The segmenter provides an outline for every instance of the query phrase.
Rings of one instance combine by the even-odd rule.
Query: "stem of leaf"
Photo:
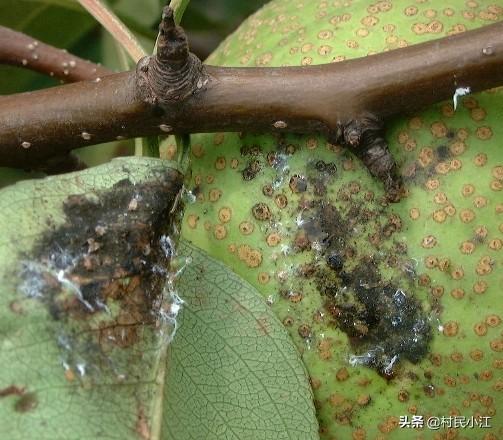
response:
[[[191,148],[191,138],[190,134],[183,134],[181,135],[175,135],[175,137],[177,148],[177,162],[179,166],[179,170],[186,176],[191,166],[190,154]]]

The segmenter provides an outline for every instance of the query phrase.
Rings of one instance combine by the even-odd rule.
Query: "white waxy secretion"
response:
[[[457,88],[453,96],[453,102],[454,110],[456,110],[457,106],[458,98],[469,94],[471,92],[471,88],[469,87],[461,87]]]
[[[170,126],[165,124],[162,124],[158,127],[162,130],[161,131],[168,133],[173,131],[173,127]]]

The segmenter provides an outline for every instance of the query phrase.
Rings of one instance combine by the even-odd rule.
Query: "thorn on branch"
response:
[[[208,81],[208,77],[200,60],[190,52],[187,37],[183,28],[175,24],[173,10],[169,7],[165,7],[163,11],[162,20],[159,26],[159,36],[157,42],[157,50],[155,56],[147,57],[140,60],[137,66],[137,85],[141,98],[146,102],[161,107],[171,105],[175,102],[184,100],[204,87]]]
[[[383,182],[386,194],[386,198],[391,202],[398,202],[402,198],[404,190],[402,180],[398,172],[396,163],[388,147],[388,145],[384,137],[384,130],[383,123],[374,115],[366,114],[363,117],[341,124],[333,135],[331,140],[337,143],[342,144],[355,154],[365,165],[368,169],[371,175]]]

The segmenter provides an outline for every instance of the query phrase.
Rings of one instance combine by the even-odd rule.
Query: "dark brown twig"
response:
[[[436,102],[452,98],[458,87],[469,87],[473,93],[503,84],[503,22],[468,32],[421,44],[362,58],[329,65],[277,68],[221,68],[201,65],[187,50],[185,37],[180,28],[175,27],[168,10],[161,25],[161,40],[156,58],[146,58],[140,61],[135,72],[111,75],[98,82],[79,83],[41,91],[0,98],[0,165],[32,164],[81,146],[123,138],[163,134],[228,131],[275,132],[318,132],[328,135],[333,141],[344,144],[365,162],[372,174],[383,181],[391,199],[399,199],[400,185],[395,164],[387,148],[383,132],[385,122],[395,115],[414,112]]]
[[[70,54],[64,50],[43,43],[22,33],[0,26],[0,64],[8,64],[25,68],[58,78],[68,83],[89,80],[96,80],[113,72],[106,68]],[[35,168],[50,175],[85,169],[87,165],[72,153],[68,152],[56,157],[50,157],[36,165],[28,164],[28,168]],[[27,166],[19,164],[18,166]]]
[[[74,82],[88,80],[94,80],[114,72],[106,68],[72,55],[65,51],[43,43],[22,33],[0,26],[0,64],[8,64],[28,69],[42,73],[46,75],[58,78],[66,82]]]

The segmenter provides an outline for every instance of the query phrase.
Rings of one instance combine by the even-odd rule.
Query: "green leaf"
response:
[[[318,430],[310,387],[300,358],[286,331],[253,287],[235,274],[227,267],[186,242],[180,244],[180,253],[192,259],[178,282],[179,293],[186,303],[182,310],[180,326],[169,353],[164,422],[168,440],[202,439],[215,440],[297,439],[301,440],[318,439]]]
[[[127,158],[77,173],[17,183],[0,192],[0,438],[14,440],[45,438],[72,440],[105,438],[153,440],[155,415],[160,411],[158,398],[170,327],[159,307],[169,307],[170,292],[162,288],[167,275],[159,249],[159,236],[169,225],[169,212],[181,184],[181,176],[166,161],[142,158]]]
[[[172,206],[182,185],[182,177],[171,162],[148,158],[128,158],[76,173],[22,182],[0,190],[0,439],[18,440],[41,438],[76,440],[104,438],[152,440],[219,439],[317,439],[317,427],[310,388],[300,358],[286,333],[255,290],[226,268],[185,243],[178,253],[193,258],[177,285],[184,298],[183,317],[169,359],[167,349],[172,336],[179,302],[171,283],[174,273],[169,270],[169,234],[176,230],[170,223]]]

